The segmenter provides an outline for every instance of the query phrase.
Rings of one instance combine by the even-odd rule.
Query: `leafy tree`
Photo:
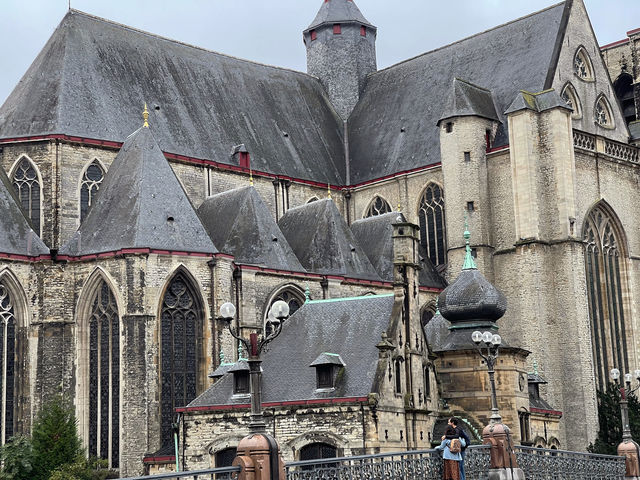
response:
[[[31,442],[29,437],[21,436],[15,436],[0,449],[0,456],[3,467],[0,473],[0,480],[28,480],[32,478],[31,473],[33,469],[33,455]]]
[[[34,459],[32,480],[48,480],[52,472],[63,465],[78,463],[84,459],[82,444],[77,431],[77,422],[74,411],[69,402],[64,400],[63,396],[54,396],[54,398],[43,406],[38,415],[32,430],[32,442]]]
[[[622,442],[622,427],[620,405],[621,394],[617,385],[610,383],[605,391],[598,391],[598,407],[599,429],[598,435],[594,443],[589,446],[588,450],[593,453],[613,455],[617,455],[617,446]],[[640,402],[636,396],[632,394],[627,396],[629,411],[629,415],[631,434],[636,441],[640,440]]]

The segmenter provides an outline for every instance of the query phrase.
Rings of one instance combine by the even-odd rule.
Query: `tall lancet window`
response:
[[[161,434],[162,446],[171,445],[173,441],[172,424],[174,417],[174,408],[185,406],[196,397],[197,386],[199,339],[198,332],[202,332],[203,316],[203,309],[200,298],[185,275],[181,271],[171,281],[163,299],[161,314]]]
[[[117,468],[119,464],[119,396],[120,349],[119,318],[115,297],[106,282],[102,281],[97,289],[92,305],[89,321],[89,430],[88,447],[89,455],[108,460],[111,468]]]
[[[22,157],[15,169],[13,175],[13,185],[18,197],[25,212],[32,222],[34,230],[39,236],[41,233],[41,186],[35,165],[26,157]]]
[[[595,371],[600,389],[606,388],[610,369],[615,367],[625,372],[629,371],[627,344],[627,334],[625,326],[625,314],[623,302],[625,264],[621,239],[621,234],[612,218],[602,206],[595,206],[587,216],[584,231],[586,271]]]
[[[80,198],[80,218],[82,223],[89,209],[93,203],[95,195],[97,192],[104,177],[104,171],[98,160],[94,160],[84,172],[81,185]]]
[[[419,209],[419,218],[421,242],[433,264],[436,266],[445,264],[447,255],[445,228],[445,216],[444,195],[441,187],[434,183],[429,183],[426,188],[421,199]]]
[[[15,348],[16,338],[14,309],[8,288],[0,281],[0,363],[1,379],[0,390],[1,416],[2,420],[1,427],[1,443],[3,444],[14,435],[14,411],[15,389]]]

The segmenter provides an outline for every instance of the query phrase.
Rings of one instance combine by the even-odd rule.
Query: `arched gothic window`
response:
[[[577,77],[583,80],[590,81],[594,79],[593,68],[589,56],[583,46],[576,51],[574,58],[574,72]]]
[[[198,365],[198,360],[200,348],[200,333],[203,328],[203,307],[199,295],[193,287],[191,282],[183,272],[178,272],[171,281],[163,298],[161,314],[161,438],[162,446],[171,445],[173,441],[172,423],[174,419],[174,408],[185,406],[195,398],[197,393]]]
[[[421,242],[433,264],[436,266],[445,264],[447,252],[445,230],[445,211],[444,196],[441,187],[434,183],[430,183],[426,188],[421,199],[419,209],[419,218]]]
[[[608,382],[609,372],[614,366],[625,372],[629,371],[625,317],[625,311],[623,300],[625,263],[620,241],[621,235],[615,225],[612,218],[601,205],[593,208],[587,216],[584,232],[587,285],[595,369],[600,389],[605,389]]]
[[[102,280],[99,285],[92,303],[89,320],[89,432],[88,445],[89,455],[108,460],[111,468],[119,468],[119,421],[120,415],[119,402],[120,386],[119,382],[120,364],[120,344],[119,319],[117,305],[114,295],[106,282]]]
[[[1,440],[3,444],[14,435],[15,379],[16,381],[15,371],[16,323],[13,304],[10,295],[9,290],[4,283],[0,280],[0,369],[2,376],[0,386],[0,404],[2,417],[1,430]]]
[[[41,233],[41,186],[35,165],[27,157],[22,157],[15,169],[13,175],[13,185],[18,197],[25,212],[30,219],[33,225],[34,230],[39,236]]]
[[[631,75],[625,72],[620,75],[614,82],[614,88],[616,96],[620,102],[624,117],[627,124],[636,120],[635,102],[634,97],[633,79]]]
[[[300,449],[300,460],[313,460],[318,459],[337,458],[337,449],[335,446],[325,443],[318,442],[306,445]]]
[[[272,305],[277,301],[281,300],[287,303],[289,307],[289,315],[292,315],[304,304],[305,300],[304,294],[296,287],[290,286],[282,289],[275,294],[268,303],[266,310],[264,313],[265,328],[265,332],[267,335],[271,332],[267,317]]]
[[[569,82],[564,87],[561,94],[562,97],[565,101],[573,110],[572,114],[572,118],[582,118],[582,107],[579,98],[575,89]]]
[[[88,166],[83,175],[80,194],[80,220],[83,221],[89,209],[93,203],[94,197],[98,190],[104,178],[104,171],[97,159]]]
[[[598,99],[595,106],[594,110],[594,114],[596,123],[603,127],[608,128],[614,128],[613,119],[609,103],[604,95],[601,95]]]
[[[375,196],[371,202],[365,213],[364,218],[373,217],[371,216],[376,216],[388,213],[392,211],[391,207],[388,202],[379,196]]]

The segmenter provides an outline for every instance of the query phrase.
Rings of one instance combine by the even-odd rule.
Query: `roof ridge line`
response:
[[[77,14],[118,27],[169,42],[209,53],[223,57],[269,68],[296,73],[307,77],[316,78],[316,77],[300,71],[289,68],[273,65],[246,59],[223,53],[178,40],[167,37],[121,23],[76,9],[70,9],[69,13]]]
[[[560,2],[540,10],[523,16],[505,23],[495,26],[461,39],[442,46],[422,53],[409,58],[397,63],[384,68],[372,73],[371,77],[377,74],[414,60],[429,54],[436,52],[479,36],[520,21],[550,10],[564,4],[565,1]]]
[[[312,304],[327,303],[343,301],[347,301],[367,299],[374,298],[380,298],[391,297],[395,295],[394,293],[387,293],[389,294],[366,295],[354,297],[347,297],[326,299],[316,300],[310,300],[305,303],[308,304]]]
[[[490,89],[483,87],[480,86],[462,78],[458,77],[454,77],[454,80],[461,82],[478,89],[493,94],[493,93]]]

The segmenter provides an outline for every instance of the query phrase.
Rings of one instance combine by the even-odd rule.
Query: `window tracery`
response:
[[[589,57],[584,47],[580,47],[577,51],[574,57],[574,72],[577,77],[583,80],[589,81],[594,79],[592,65]]]
[[[269,302],[264,314],[265,328],[265,334],[269,334],[271,331],[271,325],[268,316],[268,314],[273,304],[277,301],[283,301],[289,305],[289,316],[293,315],[305,302],[305,297],[301,292],[291,286],[282,289],[273,296]]]
[[[613,123],[611,111],[607,100],[604,96],[600,96],[596,103],[594,111],[595,120],[597,124],[603,127],[608,128],[613,128]]]
[[[425,249],[434,266],[442,265],[446,263],[447,250],[446,246],[445,225],[445,202],[443,192],[440,186],[434,183],[430,183],[426,188],[421,199],[418,213],[419,217],[421,244]]]
[[[88,445],[89,455],[108,460],[111,467],[116,469],[119,465],[119,399],[120,389],[119,381],[120,359],[120,348],[119,319],[116,300],[107,283],[103,279],[98,288],[92,304],[89,321],[89,434]]]
[[[388,202],[379,196],[375,196],[371,202],[363,218],[373,217],[371,216],[376,216],[388,213],[392,211],[391,207]]]
[[[582,108],[580,100],[574,87],[568,82],[562,90],[561,96],[564,100],[573,110],[572,114],[572,118],[582,118]]]
[[[202,331],[203,319],[203,311],[200,298],[183,272],[179,272],[171,281],[163,298],[161,314],[161,435],[162,446],[169,445],[173,440],[172,422],[174,421],[174,408],[185,406],[195,398],[197,393],[198,357],[199,346],[197,332]]]
[[[36,168],[34,164],[26,157],[22,157],[17,166],[13,174],[13,186],[24,210],[28,217],[31,221],[35,232],[40,236],[41,218],[41,187]]]
[[[80,218],[82,223],[89,209],[93,203],[94,196],[97,193],[104,178],[104,171],[97,159],[88,166],[83,175],[80,194]]]
[[[612,218],[601,206],[597,206],[588,214],[584,230],[586,274],[595,370],[600,390],[606,388],[610,369],[615,366],[625,371],[629,371],[627,344],[626,317],[623,301],[625,261],[621,251],[620,236]]]
[[[15,380],[15,369],[16,323],[13,303],[8,289],[5,284],[0,281],[0,371],[2,374],[0,385],[0,412],[2,415],[3,421],[0,426],[1,430],[1,443],[3,444],[14,435]]]

